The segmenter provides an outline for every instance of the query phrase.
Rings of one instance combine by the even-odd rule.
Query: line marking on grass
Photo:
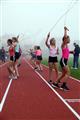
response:
[[[51,86],[41,75],[41,74],[36,71],[34,72],[46,83],[49,87],[58,97],[67,107],[78,119],[79,120],[80,120],[80,115],[70,106],[60,94],[53,88]],[[30,63],[25,59],[27,58],[24,58],[25,62],[33,69],[34,69]]]

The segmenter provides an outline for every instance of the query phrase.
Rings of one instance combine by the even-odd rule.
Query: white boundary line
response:
[[[12,81],[12,79],[11,79],[7,87],[4,95],[0,104],[0,112],[2,112],[3,107],[8,94]]]
[[[80,120],[80,115],[68,104],[58,92],[53,88],[52,88],[48,82],[36,71],[34,72],[48,85],[51,89],[58,97],[68,108],[78,119],[79,120]],[[33,69],[32,65],[24,58],[25,62]]]
[[[80,99],[65,99],[65,101],[72,103],[80,103]]]
[[[80,83],[80,80],[79,80],[75,78],[70,76],[69,78],[70,78]],[[49,67],[43,64],[42,64],[45,68],[49,68]],[[59,73],[61,73],[60,70]]]

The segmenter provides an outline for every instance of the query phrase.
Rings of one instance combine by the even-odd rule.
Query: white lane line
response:
[[[80,99],[65,99],[65,101],[72,103],[80,103]]]
[[[76,81],[80,83],[80,80],[79,80],[75,78],[70,76],[69,78],[71,78],[71,79]],[[49,68],[49,67],[43,64],[42,64],[45,68]],[[61,73],[60,70],[59,73]]]
[[[58,97],[68,108],[78,119],[79,120],[80,120],[80,115],[68,104],[58,92],[53,88],[52,88],[48,82],[36,71],[35,71],[38,76],[48,85],[51,89]],[[24,58],[25,62],[33,69],[34,69],[30,63]]]
[[[2,112],[3,107],[8,94],[12,81],[12,79],[11,79],[7,87],[4,95],[0,104],[0,112]]]

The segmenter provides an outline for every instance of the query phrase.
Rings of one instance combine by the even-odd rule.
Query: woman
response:
[[[16,79],[14,65],[15,57],[15,53],[13,43],[11,39],[9,39],[8,38],[7,43],[9,47],[9,53],[10,59],[8,67],[9,77],[9,78]]]
[[[36,55],[36,65],[38,69],[38,70],[42,71],[43,69],[41,64],[42,58],[42,51],[40,47],[41,46],[37,46]]]
[[[49,57],[48,61],[49,65],[49,82],[50,84],[53,80],[52,77],[53,67],[55,69],[56,77],[57,79],[58,75],[58,63],[57,65],[58,61],[57,57],[58,53],[58,48],[56,46],[56,42],[54,38],[52,38],[50,39],[50,43],[48,45],[50,34],[50,32],[48,35],[45,43],[46,45],[49,49]]]
[[[62,56],[60,61],[61,69],[62,67],[62,72],[61,77],[60,75],[55,83],[53,83],[53,87],[59,87],[64,90],[69,90],[68,86],[67,85],[67,81],[69,77],[70,73],[68,65],[69,54],[70,52],[68,46],[69,42],[70,44],[70,39],[68,35],[67,36],[67,31],[69,31],[67,27],[64,27],[64,36],[62,40],[62,45],[61,46],[62,52]],[[64,81],[61,86],[59,86],[59,82],[63,79],[64,79]]]
[[[18,61],[21,55],[20,52],[20,46],[17,38],[15,37],[12,38],[14,47],[15,53],[15,71],[18,78],[19,76],[18,65]]]

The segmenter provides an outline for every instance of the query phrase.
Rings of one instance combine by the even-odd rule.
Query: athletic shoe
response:
[[[13,76],[9,76],[9,79],[13,78],[11,77]]]
[[[9,75],[9,79],[13,79],[13,75]]]
[[[52,87],[59,88],[60,88],[58,84],[59,83],[54,83],[53,82]]]
[[[69,89],[67,85],[65,84],[61,84],[63,85],[59,88],[65,90],[66,91],[70,90]]]
[[[17,76],[16,76],[11,79],[16,80],[17,80]]]
[[[49,80],[48,83],[51,84],[52,84],[52,80]]]
[[[37,70],[38,68],[39,67],[35,67],[34,70]]]
[[[79,69],[75,67],[74,69]]]
[[[22,65],[20,64],[16,65],[19,67]]]
[[[79,69],[76,67],[71,67],[71,69]]]

